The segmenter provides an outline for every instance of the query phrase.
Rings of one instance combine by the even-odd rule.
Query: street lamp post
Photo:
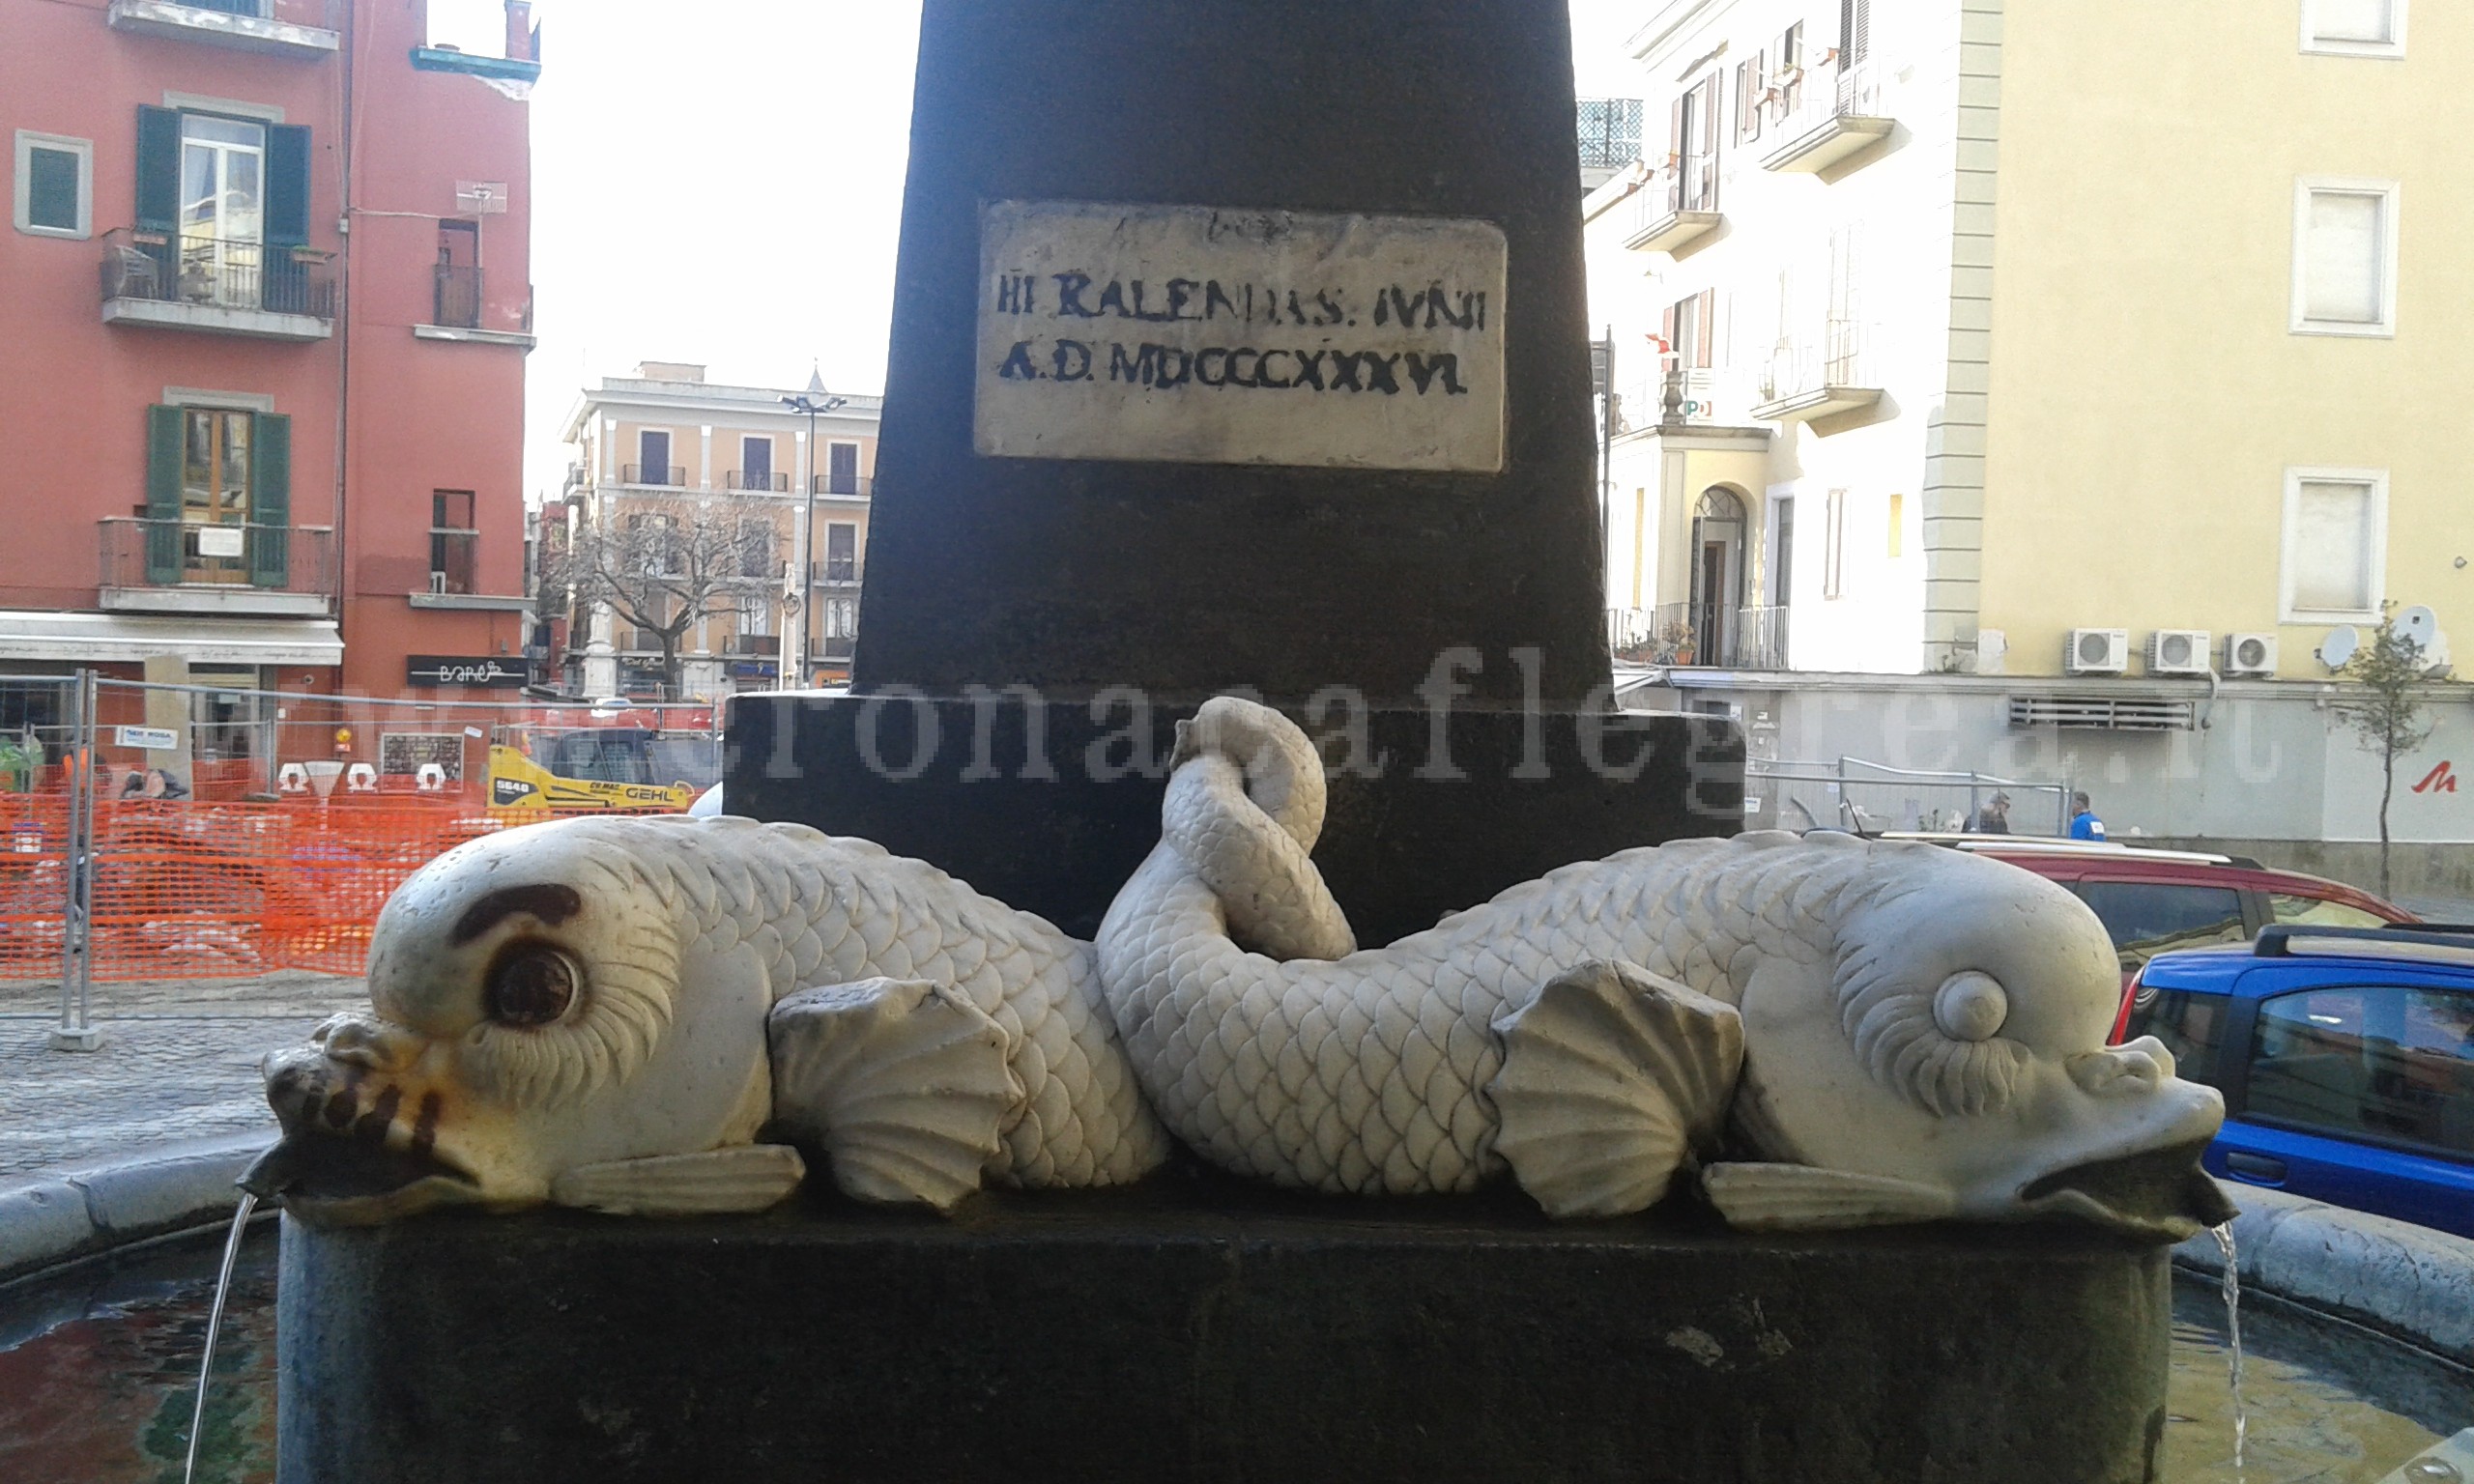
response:
[[[800,551],[795,579],[795,602],[798,625],[795,672],[787,662],[776,681],[785,689],[793,672],[803,687],[811,679],[810,614],[814,585],[812,571],[814,502],[818,473],[817,417],[846,404],[847,398],[828,395],[818,369],[812,368],[811,382],[803,394],[781,396],[780,402],[791,411],[805,414],[808,419],[806,479],[800,527]]]

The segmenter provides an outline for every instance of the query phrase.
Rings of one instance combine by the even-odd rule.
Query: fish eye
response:
[[[1934,998],[1934,1015],[1937,1026],[1945,1036],[1960,1042],[1980,1042],[1994,1037],[2007,1018],[2007,996],[1999,984],[1990,976],[1973,970],[1954,975],[1944,982]]]
[[[491,968],[485,986],[485,1012],[489,1019],[503,1026],[529,1028],[547,1025],[562,1017],[575,998],[578,977],[574,962],[564,954],[547,947],[532,947],[503,957]]]

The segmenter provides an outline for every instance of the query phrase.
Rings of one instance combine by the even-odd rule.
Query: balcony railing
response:
[[[101,271],[102,302],[132,301],[298,316],[330,322],[333,317],[334,279],[323,254],[245,241],[140,231],[124,227],[105,234]]]
[[[817,496],[832,496],[869,498],[873,495],[873,478],[848,474],[821,473],[812,476],[811,493]]]
[[[1793,338],[1779,343],[1761,378],[1760,402],[1751,412],[1756,418],[1792,421],[1825,417],[1878,404],[1884,391],[1865,353],[1866,326],[1853,319],[1832,318],[1826,321],[1819,338]]]
[[[819,586],[857,586],[860,582],[858,565],[855,559],[828,559],[812,563],[812,585]]]
[[[479,267],[440,264],[435,267],[433,323],[444,328],[480,328],[483,285],[482,271]]]
[[[778,656],[781,646],[781,637],[772,635],[736,634],[730,637],[727,652],[734,655],[750,656]]]
[[[1577,108],[1580,167],[1585,171],[1619,169],[1640,157],[1644,111],[1643,100],[1636,99],[1579,99]]]
[[[1671,666],[1784,671],[1787,667],[1791,609],[1784,606],[1722,607],[1699,603],[1675,603],[1641,609],[1608,610],[1609,640],[1617,657],[1633,663]]]
[[[321,606],[333,585],[333,533],[326,528],[206,523],[110,517],[101,522],[101,586],[108,593],[178,590],[197,595],[199,603],[129,603],[110,606],[187,608],[218,606],[211,601],[218,592],[245,599],[252,594],[277,593],[315,596]]]
[[[347,0],[110,0],[105,9],[106,23],[115,30],[295,58],[332,56],[339,49],[338,10]]]
[[[786,472],[755,471],[734,470],[725,472],[726,489],[735,491],[788,493],[791,487],[791,476]]]
[[[1625,245],[1637,250],[1672,251],[1712,232],[1718,223],[1718,175],[1715,152],[1698,152],[1684,156],[1672,156],[1631,195]]]
[[[685,488],[687,482],[685,467],[626,464],[621,469],[621,483],[658,487]]]
[[[1764,168],[1775,171],[1815,172],[1827,170],[1879,143],[1890,133],[1894,124],[1884,115],[1881,72],[1870,58],[1845,66],[1830,62],[1794,71],[1773,82],[1765,106],[1768,119],[1773,124],[1769,151],[1760,160]]]
[[[847,662],[854,654],[855,635],[827,635],[817,639],[815,658],[819,660]]]

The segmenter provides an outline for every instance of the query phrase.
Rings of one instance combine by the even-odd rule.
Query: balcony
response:
[[[1641,99],[1582,99],[1577,100],[1577,117],[1580,168],[1585,189],[1594,188],[1640,157],[1644,107]]]
[[[477,266],[440,264],[434,267],[432,321],[412,327],[415,337],[445,342],[497,345],[529,350],[537,342],[532,331],[532,296],[531,286],[526,284],[521,300],[496,303],[489,299],[483,270]]]
[[[823,589],[847,589],[855,593],[862,583],[858,564],[854,558],[829,558],[811,563],[811,586]]]
[[[1885,392],[1866,368],[1863,327],[1854,320],[1830,319],[1818,341],[1783,341],[1774,354],[1761,387],[1761,401],[1751,409],[1751,415],[1759,420],[1788,423],[1842,419],[1879,405]],[[1816,427],[1816,432],[1835,432],[1837,427]]]
[[[1825,174],[1880,144],[1892,132],[1896,121],[1881,114],[1879,74],[1868,59],[1842,69],[1833,65],[1790,77],[1773,86],[1770,104],[1778,145],[1761,159],[1762,168],[1772,172]]]
[[[109,517],[100,522],[101,551],[100,606],[107,612],[197,615],[326,616],[330,612],[334,568],[332,531],[322,528],[207,524]]]
[[[629,464],[621,467],[621,484],[659,488],[686,488],[686,469],[676,466],[651,466]]]
[[[776,657],[780,654],[781,641],[780,636],[766,635],[735,634],[729,637],[727,653],[734,656],[763,657]]]
[[[192,0],[188,3],[173,3],[169,0],[111,0],[105,17],[110,28],[128,33],[191,42],[308,61],[334,55],[340,46],[333,0]]]
[[[335,283],[326,254],[249,242],[173,235],[124,228],[105,234],[101,270],[102,322],[296,342],[321,341],[331,336]]]
[[[821,498],[838,498],[863,499],[872,498],[873,478],[828,472],[811,476],[811,495]]]
[[[1723,607],[1701,603],[1671,603],[1649,609],[1612,609],[1607,612],[1610,642],[1617,657],[1632,663],[1665,666],[1771,671],[1787,670],[1791,609],[1784,606]]]
[[[725,473],[725,489],[734,491],[787,494],[791,487],[791,476],[786,472],[778,473],[770,471],[733,470]]]
[[[1685,156],[1673,156],[1630,197],[1631,226],[1624,244],[1632,250],[1677,253],[1715,232],[1723,220],[1717,206],[1717,160],[1714,152],[1700,152]]]

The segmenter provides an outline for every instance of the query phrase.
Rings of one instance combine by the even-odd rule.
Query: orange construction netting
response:
[[[100,798],[96,804],[90,975],[95,983],[249,978],[284,968],[351,975],[363,973],[371,928],[386,899],[415,870],[458,842],[537,819],[495,814],[464,797],[398,793],[337,795],[328,801],[237,802]],[[69,870],[68,793],[56,788],[36,793],[0,793],[0,979],[56,979],[61,972]]]

